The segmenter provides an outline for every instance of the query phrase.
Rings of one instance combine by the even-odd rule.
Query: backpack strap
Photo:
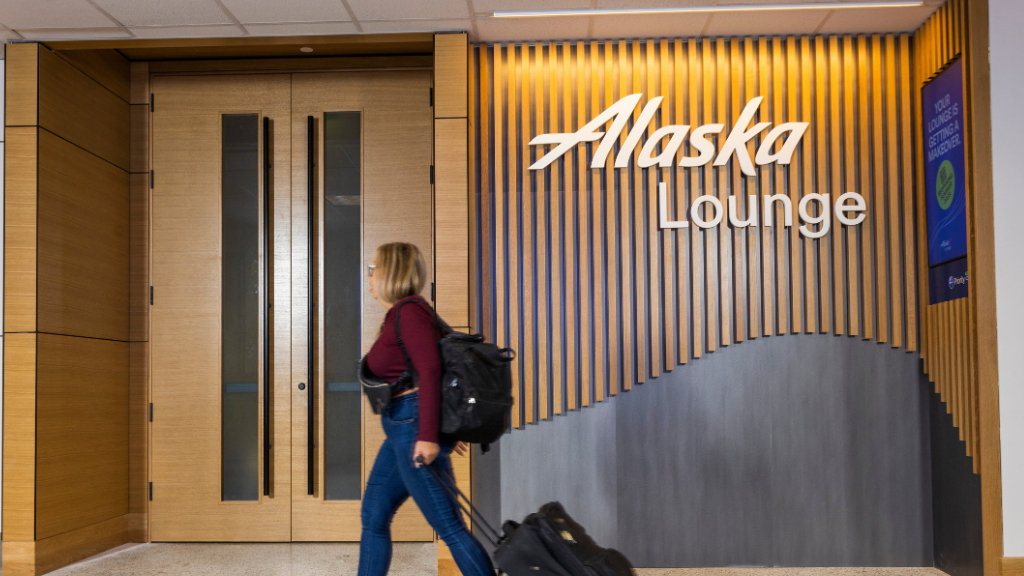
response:
[[[454,332],[438,315],[435,308],[418,299],[407,299],[398,303],[395,315],[395,329],[396,339],[401,350],[408,370],[412,373],[413,377],[418,381],[418,376],[415,371],[401,335],[400,320],[401,309],[405,304],[416,303],[425,306],[432,311],[435,321],[435,327],[441,331],[446,335]]]

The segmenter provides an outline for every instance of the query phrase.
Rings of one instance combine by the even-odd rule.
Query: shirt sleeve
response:
[[[401,329],[403,341],[413,366],[418,376],[419,398],[419,425],[418,440],[437,443],[439,435],[441,362],[433,314],[423,306],[416,304],[403,306],[401,310]]]

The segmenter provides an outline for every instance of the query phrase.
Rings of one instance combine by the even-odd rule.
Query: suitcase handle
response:
[[[422,464],[438,482],[458,507],[472,519],[476,520],[485,530],[481,530],[488,542],[497,548],[503,538],[487,521],[466,495],[458,488],[454,477],[442,469],[426,464],[422,456],[417,456],[416,462]],[[465,500],[465,506],[461,500]]]

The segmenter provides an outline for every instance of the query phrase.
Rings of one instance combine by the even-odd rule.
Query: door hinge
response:
[[[435,295],[435,283],[431,282],[431,301],[433,302],[436,300]]]
[[[430,165],[430,184],[434,185],[435,181],[435,169],[434,165]]]
[[[154,301],[154,291],[153,286],[149,286],[149,301],[150,305],[153,305]]]
[[[434,105],[434,89],[432,86],[429,90],[429,104],[432,108]]]
[[[149,481],[148,485],[149,497],[149,501],[153,501],[153,483]]]
[[[154,94],[150,93],[150,113],[154,112],[154,107],[155,109],[154,102]]]
[[[153,403],[149,403],[149,422],[153,422]]]
[[[151,190],[154,188],[154,171],[151,169],[150,171],[149,186]]]

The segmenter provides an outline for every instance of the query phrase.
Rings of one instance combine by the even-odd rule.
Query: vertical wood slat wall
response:
[[[749,339],[791,333],[829,333],[917,351],[918,264],[913,236],[916,148],[906,144],[913,136],[917,85],[910,73],[913,56],[908,35],[703,39],[481,45],[471,47],[471,173],[475,196],[471,227],[474,249],[473,324],[499,345],[515,347],[513,426],[518,427],[606,399],[704,354]],[[647,136],[663,125],[726,124],[726,129],[714,139],[717,152],[748,100],[764,96],[755,122],[811,122],[790,166],[763,165],[752,178],[741,173],[735,155],[728,165],[637,169],[636,157]],[[665,99],[624,169],[589,167],[599,142],[580,145],[540,172],[527,168],[550,148],[527,146],[538,133],[574,132],[620,98],[635,93],[644,95],[610,156],[614,158],[647,102],[658,95]],[[669,219],[689,219],[688,206],[700,195],[714,195],[726,206],[729,196],[738,196],[739,219],[748,218],[746,196],[757,197],[759,228],[658,229],[657,183],[667,183]],[[830,203],[847,190],[858,192],[868,201],[867,219],[857,227],[841,226],[832,214],[830,233],[818,240],[805,238],[796,231],[799,199],[812,192],[830,195]],[[794,230],[782,228],[783,207],[773,201],[770,215],[762,209],[764,196],[784,193],[793,202]],[[695,156],[687,140],[678,154]],[[543,343],[538,331],[547,325],[550,337]],[[752,157],[767,129],[749,147]]]
[[[980,431],[977,370],[977,349],[970,326],[974,324],[971,298],[931,305],[928,292],[927,224],[924,159],[918,158],[913,170],[917,179],[917,246],[918,274],[921,284],[918,296],[921,302],[921,353],[925,372],[945,404],[966,446],[966,452],[972,458],[975,473],[980,473]],[[965,53],[967,22],[966,0],[948,0],[912,37],[915,58],[911,63],[915,73],[911,95],[900,95],[913,101],[914,149],[922,149],[920,89],[948,66],[954,60]],[[969,275],[973,279],[975,274],[973,249],[968,252]],[[968,176],[967,194],[971,197],[973,177]],[[964,113],[967,123],[971,122],[970,107]],[[966,143],[969,160],[971,140],[968,136]],[[968,222],[972,222],[968,200]],[[965,67],[965,82],[970,81]],[[968,161],[968,172],[974,170]],[[907,174],[903,178],[912,179],[913,175]]]

